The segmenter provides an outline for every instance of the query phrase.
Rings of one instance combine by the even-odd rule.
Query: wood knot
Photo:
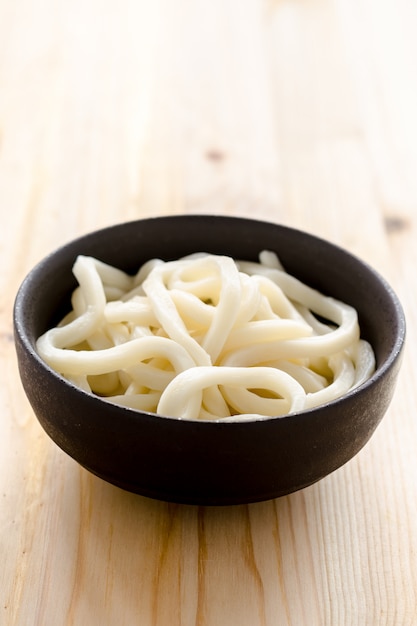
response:
[[[388,234],[389,235],[398,234],[403,232],[409,229],[410,227],[409,221],[405,218],[400,216],[388,216],[384,218],[384,222],[385,228]]]
[[[212,161],[218,162],[224,159],[225,158],[225,154],[220,150],[216,149],[210,149],[206,151],[206,158]]]

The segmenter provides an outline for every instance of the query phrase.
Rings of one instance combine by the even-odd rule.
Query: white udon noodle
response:
[[[275,253],[264,251],[259,255],[259,263],[234,260],[226,256],[199,253],[170,262],[153,259],[144,264],[134,277],[91,257],[79,256],[72,269],[79,285],[72,294],[72,310],[57,327],[50,329],[37,340],[37,350],[47,364],[83,390],[97,394],[116,404],[176,418],[210,420],[245,420],[284,416],[330,402],[369,379],[375,368],[374,354],[370,344],[361,338],[356,311],[350,306],[316,291],[284,271]]]

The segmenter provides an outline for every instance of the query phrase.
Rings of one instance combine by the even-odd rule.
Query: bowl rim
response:
[[[215,214],[177,214],[173,215],[164,215],[118,222],[105,227],[87,232],[64,243],[51,251],[38,261],[26,275],[18,288],[13,307],[13,327],[16,343],[18,339],[26,351],[47,374],[53,377],[56,381],[81,394],[100,407],[107,405],[121,411],[126,418],[133,419],[137,416],[160,420],[168,420],[185,424],[199,425],[200,428],[210,428],[219,427],[226,428],[234,426],[247,427],[264,422],[287,420],[303,420],[326,409],[330,409],[346,402],[363,393],[385,375],[394,365],[402,353],[406,335],[406,320],[404,310],[398,296],[387,280],[371,265],[345,248],[331,241],[304,230],[276,222],[244,217]],[[369,379],[340,397],[312,408],[287,414],[282,416],[259,416],[242,420],[230,418],[220,418],[216,420],[203,420],[196,418],[183,418],[143,411],[109,402],[104,398],[83,390],[50,367],[40,356],[26,330],[24,319],[25,302],[28,296],[28,291],[34,279],[39,275],[52,259],[63,251],[95,237],[120,228],[135,226],[148,222],[162,222],[184,220],[211,220],[221,222],[247,222],[276,228],[313,240],[318,244],[323,244],[351,259],[361,266],[379,283],[391,304],[396,316],[396,331],[392,349],[386,357],[377,367]]]

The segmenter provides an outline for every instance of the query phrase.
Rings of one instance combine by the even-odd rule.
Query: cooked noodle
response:
[[[58,326],[47,331],[37,342],[38,352],[48,365],[85,391],[95,393],[116,404],[177,418],[232,421],[284,416],[335,400],[368,379],[375,369],[375,358],[370,344],[361,338],[356,311],[350,306],[314,290],[286,272],[273,252],[263,250],[257,263],[234,260],[228,257],[201,253],[168,262],[154,259],[144,264],[134,277],[91,257],[78,256],[73,271],[79,285],[72,294],[72,310]]]

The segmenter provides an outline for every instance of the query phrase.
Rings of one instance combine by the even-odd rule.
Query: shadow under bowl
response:
[[[399,300],[385,280],[369,266],[339,247],[304,232],[278,225],[249,219],[217,216],[183,215],[147,219],[113,226],[81,237],[60,248],[41,261],[25,278],[16,297],[14,311],[15,342],[21,379],[25,392],[42,427],[57,445],[86,469],[105,480],[126,490],[162,500],[203,505],[224,505],[254,502],[279,497],[310,485],[337,469],[357,454],[369,439],[389,406],[399,370],[405,335],[405,319]],[[331,403],[287,417],[230,423],[181,420],[116,406],[75,387],[46,365],[36,353],[36,339],[60,320],[70,307],[70,295],[76,285],[71,269],[78,254],[91,255],[133,274],[147,260],[155,257],[170,260],[198,251],[257,261],[259,252],[264,249],[275,251],[288,271],[307,284],[356,308],[363,337],[371,343],[376,354],[377,366],[375,373],[366,383]]]

